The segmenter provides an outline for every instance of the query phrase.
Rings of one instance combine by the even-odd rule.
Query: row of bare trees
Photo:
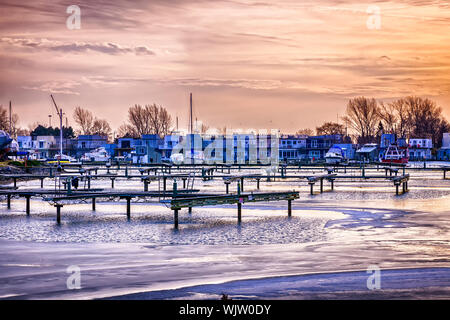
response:
[[[401,137],[424,138],[432,138],[437,147],[441,146],[442,133],[450,130],[450,125],[443,115],[441,107],[437,106],[435,102],[427,98],[423,98],[414,96],[409,96],[388,103],[378,102],[374,98],[359,97],[349,100],[347,107],[346,114],[343,118],[345,124],[355,132],[358,143],[376,142],[381,133],[394,133]]]
[[[162,137],[168,134],[172,131],[172,118],[168,112],[163,106],[159,106],[155,104],[142,106],[140,105],[135,105],[128,110],[128,122],[124,123],[119,129],[119,135],[123,136],[138,137],[148,134],[155,134]]]

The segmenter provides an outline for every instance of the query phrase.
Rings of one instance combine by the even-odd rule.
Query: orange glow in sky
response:
[[[186,127],[190,91],[194,96],[195,117],[212,127],[251,128],[278,128],[285,132],[295,132],[298,128],[314,127],[342,116],[349,98],[362,95],[386,101],[411,94],[430,97],[438,102],[450,120],[450,5],[442,1],[411,0],[360,2],[340,0],[306,1],[248,1],[244,0],[216,1],[184,0],[116,1],[76,1],[81,10],[80,29],[68,30],[66,23],[70,1],[27,1],[23,5],[14,0],[0,1],[1,18],[0,23],[0,104],[7,106],[12,99],[14,112],[18,113],[22,127],[34,122],[48,123],[48,115],[54,112],[49,96],[51,92],[70,119],[76,105],[89,109],[98,117],[107,119],[115,129],[125,121],[128,107],[137,104],[161,104],[180,119],[180,126]],[[369,28],[367,21],[374,15],[367,12],[369,5],[379,8],[379,28]]]

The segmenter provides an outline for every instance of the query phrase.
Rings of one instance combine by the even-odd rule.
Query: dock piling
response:
[[[241,214],[242,206],[241,202],[238,202],[237,206],[238,210],[238,224],[242,223],[241,222]]]
[[[30,196],[28,195],[25,196],[26,200],[26,213],[28,217],[30,214]]]
[[[288,217],[291,217],[292,213],[292,209],[291,204],[292,200],[288,200]]]
[[[174,229],[178,229],[178,213],[179,209],[175,209],[173,210],[174,212]]]
[[[94,196],[92,199],[92,211],[96,211],[96,199]]]
[[[129,197],[126,198],[127,202],[127,219],[130,220],[131,212],[131,203],[130,205],[131,198]]]

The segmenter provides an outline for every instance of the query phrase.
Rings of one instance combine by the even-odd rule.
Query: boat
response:
[[[74,158],[70,156],[62,154],[63,155],[57,155],[55,158],[47,159],[45,162],[49,164],[71,164],[78,163],[77,159]]]
[[[337,164],[342,162],[346,159],[345,158],[343,154],[343,150],[340,147],[336,146],[332,146],[328,151],[325,156],[326,163],[329,164]]]
[[[100,147],[84,154],[81,158],[82,161],[96,161],[100,162],[104,161],[108,161],[110,160],[110,156],[104,147]]]
[[[386,163],[408,163],[409,157],[409,152],[408,147],[399,147],[397,144],[393,143],[394,144],[390,144],[381,159],[381,162]]]
[[[185,155],[181,153],[175,153],[170,156],[170,161],[175,164],[179,164],[183,163],[188,164],[203,164],[205,160],[203,151],[199,151],[195,150],[192,153],[191,150],[188,150]]]

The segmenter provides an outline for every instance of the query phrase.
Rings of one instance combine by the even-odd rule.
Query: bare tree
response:
[[[322,125],[323,126],[316,127],[316,131],[317,135],[343,135],[345,134],[345,130],[344,125],[332,122],[327,122]]]
[[[128,110],[128,122],[119,128],[119,134],[126,134],[130,136],[137,137],[147,134],[156,134],[160,136],[167,135],[171,131],[172,119],[168,112],[164,107],[155,105],[145,105],[144,107],[140,105],[135,105]]]
[[[398,118],[397,114],[398,110],[395,103],[383,104],[385,103],[380,103],[379,112],[379,116],[380,120],[381,128],[384,133],[395,133],[397,124]],[[380,129],[380,124],[379,127]]]
[[[447,122],[442,115],[442,108],[437,106],[435,102],[427,98],[416,97],[414,96],[410,96],[403,99],[407,107],[407,113],[409,124],[410,136],[420,138],[427,137],[431,137],[434,143],[439,143],[441,136],[439,136],[439,129],[445,126]]]
[[[308,128],[303,128],[305,129],[299,129],[296,133],[296,135],[301,135],[312,136],[314,135],[314,131],[312,129]]]
[[[363,97],[358,97],[349,100],[347,107],[346,114],[343,118],[346,124],[350,127],[355,131],[359,138],[359,143],[365,143],[374,141],[380,117],[379,116],[379,108],[377,103],[375,99],[370,99]]]
[[[9,129],[9,119],[7,110],[1,105],[0,106],[0,130],[3,130],[8,131]]]
[[[95,134],[109,137],[111,133],[111,128],[109,124],[106,120],[102,119],[98,119],[96,118],[93,123],[91,130],[91,134]]]
[[[91,133],[92,128],[94,120],[94,117],[92,113],[88,110],[86,110],[80,107],[76,107],[75,111],[74,112],[74,119],[75,121],[81,129],[81,133],[85,135],[90,135]]]
[[[89,110],[84,109],[80,107],[76,107],[74,114],[74,119],[80,128],[81,134],[87,135],[91,135],[95,134],[108,137],[109,140],[111,133],[111,128],[107,120],[103,119],[96,118]]]

